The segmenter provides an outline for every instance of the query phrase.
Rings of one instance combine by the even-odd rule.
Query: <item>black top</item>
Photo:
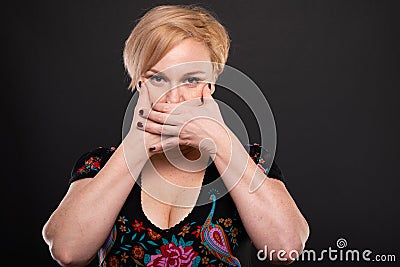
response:
[[[212,200],[212,202],[204,205],[196,205],[188,215],[182,221],[168,229],[161,229],[155,225],[145,216],[141,204],[141,187],[136,184],[133,188],[115,221],[109,236],[98,253],[99,262],[100,266],[199,266],[251,266],[249,255],[252,246],[230,194],[223,194],[226,189],[223,184],[210,183],[220,176],[215,165],[212,163],[207,167],[203,181],[203,185],[211,184],[211,187],[202,187],[198,201],[202,196]],[[105,164],[114,152],[115,148],[99,147],[82,155],[76,162],[71,173],[70,183],[83,178],[94,177]],[[258,144],[247,145],[249,154],[258,166],[266,173],[268,177],[283,180],[283,175],[277,164],[273,160],[270,170],[266,167],[268,160],[272,160],[272,156]],[[140,185],[140,178],[136,181]]]

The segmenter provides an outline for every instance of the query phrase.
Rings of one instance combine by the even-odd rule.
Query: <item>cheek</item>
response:
[[[165,97],[165,93],[162,92],[162,90],[150,90],[149,92],[149,96],[150,102],[154,103],[158,102],[162,102],[162,101]]]

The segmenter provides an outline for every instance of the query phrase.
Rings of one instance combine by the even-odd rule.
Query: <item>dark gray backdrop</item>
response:
[[[230,32],[232,43],[228,64],[241,70],[248,75],[261,87],[271,106],[276,120],[278,139],[276,159],[285,174],[288,188],[310,224],[311,232],[307,248],[320,251],[329,247],[336,248],[336,240],[341,237],[347,240],[349,248],[363,250],[369,248],[375,253],[396,254],[398,261],[399,221],[398,173],[399,129],[399,41],[398,4],[394,1],[220,1],[210,2],[195,2],[213,10]],[[2,85],[3,134],[2,219],[1,265],[19,265],[56,266],[41,236],[41,228],[66,192],[70,169],[80,154],[96,146],[116,145],[120,142],[122,118],[131,95],[127,89],[128,79],[122,64],[123,45],[137,18],[150,7],[160,3],[184,3],[180,1],[106,1],[27,1],[8,4],[3,8],[2,23],[3,69],[5,73]],[[330,262],[326,259],[322,265],[365,265],[365,263]],[[296,267],[313,263],[294,263]],[[378,266],[386,266],[391,264],[379,262]]]

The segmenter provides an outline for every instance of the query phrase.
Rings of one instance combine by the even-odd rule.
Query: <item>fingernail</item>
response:
[[[140,80],[138,84],[139,86],[140,89],[141,87],[142,82]]]
[[[150,151],[154,151],[156,149],[154,146],[152,147],[149,148]]]
[[[143,127],[143,126],[142,122],[137,122],[137,126],[139,127]]]
[[[153,107],[153,103],[151,103],[151,107]]]
[[[139,115],[143,115],[143,110],[141,108],[139,111]]]
[[[211,91],[211,85],[212,84],[208,83],[208,87]]]

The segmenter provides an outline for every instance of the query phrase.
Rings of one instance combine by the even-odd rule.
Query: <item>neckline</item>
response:
[[[139,176],[136,182],[136,184],[139,188],[138,187],[139,199],[139,212],[142,217],[145,221],[148,224],[159,232],[163,232],[166,233],[170,232],[174,232],[175,229],[182,227],[184,223],[192,217],[195,212],[200,206],[198,205],[199,197],[201,196],[203,189],[204,184],[207,179],[209,170],[212,165],[214,165],[214,162],[212,162],[206,167],[205,174],[204,172],[201,188],[197,197],[195,206],[193,206],[189,213],[180,221],[174,225],[168,228],[163,229],[158,226],[151,221],[145,213],[143,209],[142,200],[142,193],[143,191],[141,186],[142,178],[142,172],[140,172]]]
[[[194,211],[197,207],[197,205],[195,205],[185,217],[180,221],[174,225],[168,228],[163,229],[158,226],[151,221],[145,213],[143,209],[142,202],[142,194],[143,190],[140,188],[139,194],[140,192],[140,207],[139,211],[141,215],[144,219],[146,223],[150,225],[152,229],[153,228],[155,229],[159,232],[165,232],[167,233],[171,231],[171,232],[177,228],[179,229],[185,221],[185,220],[189,219],[194,212]]]

